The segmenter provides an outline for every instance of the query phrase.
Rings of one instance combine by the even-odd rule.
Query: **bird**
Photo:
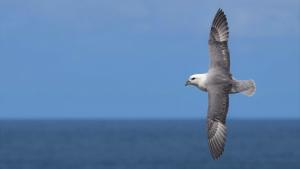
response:
[[[230,68],[230,55],[228,47],[229,30],[226,16],[220,7],[214,17],[210,30],[208,44],[210,58],[210,62],[209,67],[207,73],[200,73],[191,75],[186,82],[185,86],[194,86],[203,91],[208,93],[208,100],[207,121],[206,119],[207,127],[208,145],[211,156],[215,160],[219,159],[223,153],[226,139],[227,132],[226,121],[226,117],[228,112],[229,104],[229,94],[242,93],[248,96],[252,96],[256,90],[256,85],[254,80],[236,80],[232,75]]]

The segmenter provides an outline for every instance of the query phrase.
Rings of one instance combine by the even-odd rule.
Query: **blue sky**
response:
[[[208,67],[208,57],[207,42],[209,27],[213,17],[218,8],[223,8],[229,20],[230,34],[230,43],[232,72],[237,79],[254,79],[257,84],[257,93],[252,97],[237,95],[231,96],[229,118],[300,118],[300,1],[296,0],[281,1],[277,0],[226,1],[194,0],[90,0],[83,1],[75,0],[29,0],[25,1],[9,0],[0,0],[0,118],[140,118],[205,118],[207,107],[207,94],[183,85],[190,74],[198,72],[206,72]]]

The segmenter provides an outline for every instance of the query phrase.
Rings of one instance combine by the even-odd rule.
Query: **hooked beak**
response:
[[[189,80],[187,80],[185,84],[185,86],[187,86],[191,84]]]

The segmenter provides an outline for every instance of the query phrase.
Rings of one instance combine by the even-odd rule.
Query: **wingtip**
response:
[[[223,13],[224,15],[224,10],[222,8],[218,8],[217,13],[218,14],[219,13]]]
[[[212,159],[215,160],[219,160],[221,156],[223,153],[222,151],[218,156],[216,156],[212,155]]]
[[[212,36],[214,40],[219,41],[228,41],[229,35],[229,29],[228,25],[227,18],[224,12],[221,8],[219,8],[213,19],[213,21],[211,27],[211,38]]]
[[[214,151],[212,146],[210,150],[210,152],[211,156],[213,160],[219,160],[222,155],[224,151],[224,147],[221,151],[219,150],[220,151],[217,150],[218,153],[217,154],[215,149]]]
[[[213,160],[218,160],[221,156],[223,154],[226,140],[226,131],[227,129],[225,125],[220,122],[217,122],[213,123],[214,127],[212,128],[215,128],[215,133],[214,131],[213,135],[209,135],[208,142],[210,153],[212,157]]]

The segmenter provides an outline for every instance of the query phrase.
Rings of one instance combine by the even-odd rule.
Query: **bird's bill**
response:
[[[185,84],[185,86],[187,86],[191,84],[189,80],[187,80]]]

